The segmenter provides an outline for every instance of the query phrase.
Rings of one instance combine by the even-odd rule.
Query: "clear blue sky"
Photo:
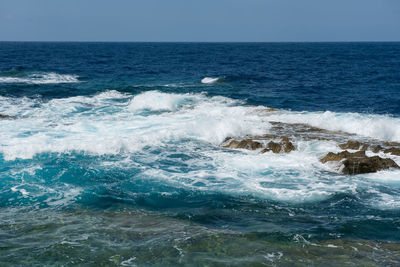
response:
[[[51,0],[0,0],[0,41],[14,40],[49,41],[400,41],[400,0],[195,0]]]

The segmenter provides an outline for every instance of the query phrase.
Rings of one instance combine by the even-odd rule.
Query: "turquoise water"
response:
[[[224,149],[220,145],[228,137],[240,137],[267,134],[274,131],[273,123],[306,124],[367,141],[400,142],[400,43],[254,44],[54,43],[7,43],[0,43],[0,113],[16,117],[0,121],[0,265],[50,265],[136,266],[151,265],[260,265],[307,266],[312,265],[397,266],[400,260],[400,171],[388,170],[372,174],[345,176],[318,160],[327,153],[340,151],[337,145],[340,140],[304,140],[283,127],[284,134],[291,137],[297,149],[289,154],[260,154],[256,151]],[[394,160],[400,165],[400,156],[388,155]]]

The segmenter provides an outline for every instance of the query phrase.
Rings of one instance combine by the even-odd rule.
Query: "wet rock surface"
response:
[[[372,152],[377,153],[383,149],[384,148],[380,145],[374,145],[369,147]]]
[[[274,153],[288,153],[296,149],[292,142],[291,143],[287,137],[283,137],[281,142],[279,143],[278,143],[271,141],[267,144],[266,148],[265,148],[259,153],[265,153],[271,151]]]
[[[397,148],[393,147],[391,148],[386,149],[382,152],[387,153],[391,153],[393,155],[400,156],[400,148]]]
[[[12,116],[0,114],[0,119],[14,118]]]
[[[230,140],[227,145],[223,145],[224,148],[241,149],[255,150],[263,147],[263,146],[260,142],[254,141],[250,139],[247,139],[239,141],[237,140]]]
[[[347,143],[343,144],[339,144],[339,146],[340,148],[346,150],[344,149],[361,150],[366,150],[368,147],[368,145],[360,142],[359,141],[349,140]]]
[[[377,144],[373,144],[365,143],[353,140],[350,140],[346,143],[337,145],[341,148],[345,150],[349,149],[356,150],[360,150],[364,151],[369,150],[373,152],[374,153],[378,153],[382,151],[384,153],[389,153],[393,155],[400,156],[400,149],[399,144],[398,144],[394,142],[382,142]]]
[[[332,131],[325,129],[314,127],[310,125],[301,123],[287,123],[272,121],[268,122],[273,126],[270,129],[270,135],[279,137],[286,136],[294,137],[305,140],[320,140],[324,141],[333,140],[340,141],[344,139],[349,139],[353,134],[337,131]]]
[[[19,117],[15,116],[12,116],[4,114],[0,114],[0,119],[16,119]]]
[[[281,137],[281,141],[277,142],[271,141],[264,146],[261,142],[255,141],[251,139],[247,139],[241,140],[230,139],[226,140],[224,145],[221,146],[225,148],[235,149],[239,149],[256,150],[262,148],[263,148],[260,153],[265,153],[271,151],[274,153],[288,153],[296,149],[295,147],[288,137]]]
[[[335,153],[329,152],[326,156],[321,159],[321,162],[324,163],[331,161],[336,161],[340,163],[340,168],[342,173],[345,174],[355,175],[356,174],[371,173],[391,168],[395,168],[400,169],[400,167],[391,159],[387,158],[383,158],[376,156],[370,157],[366,156],[365,151],[358,151],[350,154],[347,150],[339,153]]]

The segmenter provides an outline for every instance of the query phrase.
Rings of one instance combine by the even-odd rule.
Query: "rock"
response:
[[[253,138],[258,139],[275,139],[279,137],[280,136],[268,134],[265,134],[260,136],[256,136]]]
[[[282,142],[290,142],[290,139],[288,137],[284,136],[281,137]]]
[[[343,144],[339,144],[339,147],[342,149],[348,149],[357,150],[361,149],[362,150],[366,150],[368,147],[368,145],[362,143],[357,141],[351,140],[350,139],[347,143]]]
[[[359,159],[353,158],[348,159],[343,162],[344,166],[343,171],[344,174],[350,174],[350,175],[367,173],[378,172],[376,171],[392,168],[400,168],[392,159],[388,159],[380,158],[379,156],[376,156],[372,157],[368,157]]]
[[[230,142],[225,145],[222,146],[225,148],[230,148],[234,149],[238,148],[239,141],[235,140],[231,140]],[[226,142],[228,141],[224,141],[224,143]]]
[[[265,153],[269,151],[272,151],[274,153],[279,153],[282,151],[282,147],[281,144],[273,142],[274,141],[270,141],[267,145],[267,147],[263,149],[260,153]]]
[[[342,151],[344,152],[336,153],[330,152],[324,157],[320,160],[323,163],[325,163],[329,161],[340,161],[347,158],[356,157],[363,158],[361,157],[366,157],[365,152],[366,151],[358,151],[354,153],[351,153],[347,151]]]
[[[223,146],[224,148],[241,149],[255,150],[263,147],[262,144],[256,141],[254,141],[250,139],[246,139],[241,141],[233,140],[228,143],[228,144]]]
[[[399,147],[400,145],[400,143],[396,142],[385,142],[383,143],[385,146],[392,147]]]
[[[393,155],[400,156],[400,148],[395,148],[393,147],[391,148],[386,149],[382,152],[387,153],[391,153]]]
[[[260,153],[265,153],[269,151],[271,151],[274,153],[280,153],[285,152],[283,153],[288,153],[296,149],[294,145],[288,140],[290,139],[286,137],[282,137],[282,142],[278,143],[271,141],[267,144],[267,147],[263,149]]]
[[[334,153],[330,152],[324,157],[320,160],[323,164],[329,161],[338,161],[343,166],[342,170],[343,174],[349,174],[351,175],[378,172],[376,171],[392,168],[400,168],[392,159],[385,159],[378,156],[371,157],[367,157],[364,151],[360,151],[353,153],[346,151],[338,153]]]
[[[283,141],[284,147],[284,152],[287,153],[288,153],[296,149],[294,145],[289,140],[287,141]]]
[[[375,145],[377,146],[371,146],[370,148],[372,152],[377,153],[381,150],[383,149],[383,147],[379,145]]]
[[[17,119],[17,116],[12,116],[8,115],[0,114],[0,119]]]

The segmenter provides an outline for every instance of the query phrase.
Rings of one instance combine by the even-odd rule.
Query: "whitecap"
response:
[[[210,77],[206,77],[204,78],[200,81],[204,84],[213,84],[221,80],[219,79],[221,78],[215,77],[217,78]]]
[[[54,72],[51,72],[47,73],[32,73],[28,75],[20,77],[6,76],[0,77],[0,83],[16,83],[37,84],[50,84],[71,83],[75,83],[79,82],[78,77],[77,75],[61,74],[59,74]]]
[[[159,111],[163,110],[168,111],[174,111],[178,109],[186,103],[190,102],[197,101],[204,99],[204,95],[186,94],[173,94],[175,93],[168,94],[157,91],[148,91],[135,96],[131,101],[129,105],[129,110],[134,111],[142,110],[146,109],[154,111]]]

